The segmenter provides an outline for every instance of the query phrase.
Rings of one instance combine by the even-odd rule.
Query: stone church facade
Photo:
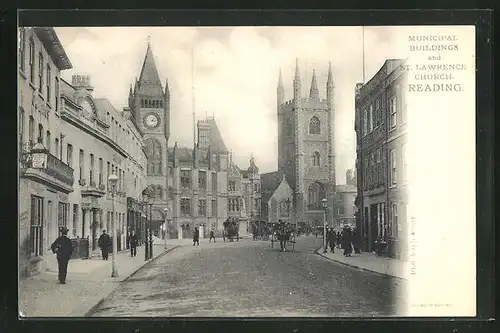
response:
[[[278,143],[278,171],[262,175],[262,211],[266,212],[268,220],[272,216],[287,216],[286,209],[291,211],[290,223],[322,224],[324,211],[322,204],[322,199],[327,199],[327,221],[333,222],[336,214],[335,206],[335,169],[334,136],[333,126],[335,121],[334,98],[334,86],[331,66],[330,64],[326,86],[326,98],[320,98],[315,70],[313,70],[312,80],[308,97],[302,97],[302,85],[297,60],[295,76],[293,83],[293,99],[285,100],[282,77],[280,73],[277,91]],[[280,203],[280,198],[274,193],[282,183],[283,178],[294,193],[290,203]],[[289,200],[288,195],[284,196],[283,200]],[[279,212],[280,206],[285,212]],[[271,205],[271,197],[274,201]]]

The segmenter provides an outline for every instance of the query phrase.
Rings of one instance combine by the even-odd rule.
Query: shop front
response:
[[[69,211],[68,194],[73,192],[73,169],[48,152],[40,142],[28,152],[23,152],[20,167],[19,206],[19,261],[20,275],[24,277],[33,275],[52,266],[51,259],[55,260],[50,247],[52,243],[59,235],[59,227],[71,228],[68,217]]]

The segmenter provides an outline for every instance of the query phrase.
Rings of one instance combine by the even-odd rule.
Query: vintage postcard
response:
[[[476,316],[475,89],[476,83],[475,27],[463,26],[407,26],[291,27],[283,26],[211,27],[20,27],[18,33],[19,256],[19,308],[21,317],[455,317]]]

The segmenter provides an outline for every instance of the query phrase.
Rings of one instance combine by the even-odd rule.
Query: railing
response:
[[[45,173],[66,184],[66,185],[73,186],[74,178],[73,174],[74,170],[66,164],[53,155],[47,152],[47,168],[45,169]]]

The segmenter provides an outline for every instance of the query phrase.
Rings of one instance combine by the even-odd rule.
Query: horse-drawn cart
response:
[[[252,224],[252,228],[253,240],[269,240],[270,229],[268,228],[267,221],[254,221]]]
[[[236,238],[237,241],[239,241],[239,225],[238,221],[234,220],[227,219],[223,224],[224,228],[223,233],[223,240],[225,243],[226,239],[226,238],[231,242]]]
[[[296,240],[296,232],[294,227],[289,223],[280,222],[273,225],[273,228],[271,236],[271,246],[274,247],[274,242],[279,242],[281,251],[287,251],[291,246],[291,250],[294,251]]]

